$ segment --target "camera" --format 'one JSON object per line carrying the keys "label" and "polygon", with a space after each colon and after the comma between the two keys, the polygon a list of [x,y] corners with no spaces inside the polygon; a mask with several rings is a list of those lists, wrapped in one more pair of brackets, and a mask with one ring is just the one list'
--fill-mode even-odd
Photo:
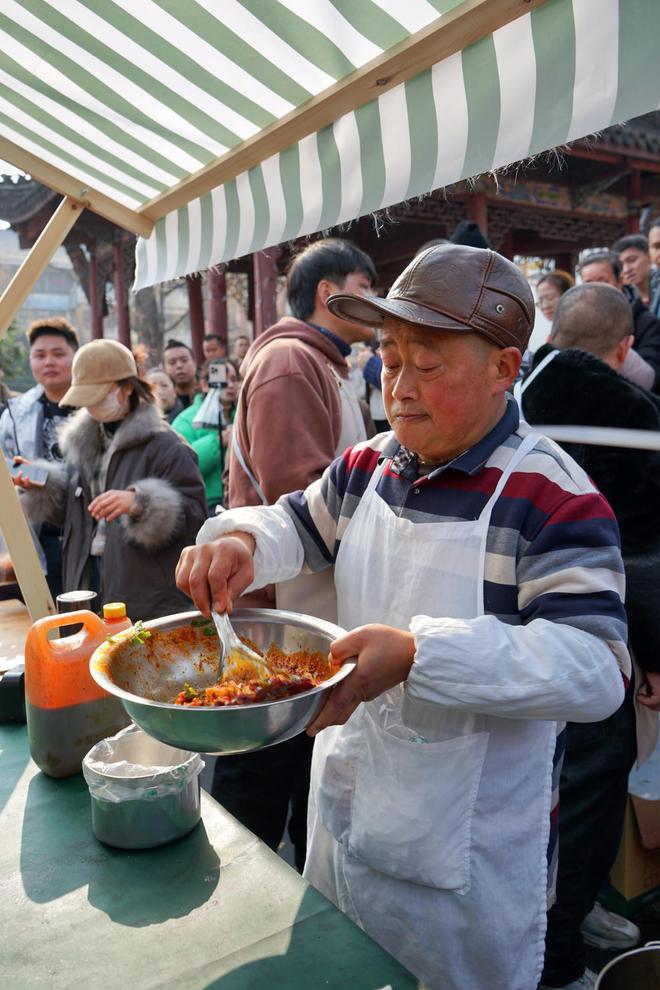
{"label": "camera", "polygon": [[210,387],[226,389],[228,383],[227,368],[226,363],[219,361],[217,362],[211,362],[208,367],[208,383]]}

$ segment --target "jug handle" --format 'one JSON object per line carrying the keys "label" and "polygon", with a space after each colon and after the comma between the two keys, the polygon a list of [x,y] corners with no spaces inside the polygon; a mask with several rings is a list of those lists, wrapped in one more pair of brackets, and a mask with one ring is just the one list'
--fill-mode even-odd
{"label": "jug handle", "polygon": [[[83,625],[85,632],[97,636],[105,630],[102,620],[94,613],[88,610],[77,611],[47,616],[34,623],[31,630],[37,648],[45,647],[48,632],[53,628],[79,624]],[[66,645],[59,640],[48,641],[48,648],[55,651],[67,649]]]}

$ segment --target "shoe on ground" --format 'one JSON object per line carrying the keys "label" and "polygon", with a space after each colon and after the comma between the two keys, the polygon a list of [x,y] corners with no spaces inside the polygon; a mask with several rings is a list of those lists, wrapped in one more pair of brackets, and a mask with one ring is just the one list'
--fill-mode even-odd
{"label": "shoe on ground", "polygon": [[[564,986],[561,990],[593,990],[596,984],[597,974],[587,968],[580,978]],[[538,990],[555,990],[557,989],[545,984],[540,984]]]}
{"label": "shoe on ground", "polygon": [[585,919],[581,927],[581,931],[585,942],[590,945],[603,949],[622,950],[632,948],[639,943],[641,934],[639,929],[635,924],[616,914],[608,911],[597,902]]}

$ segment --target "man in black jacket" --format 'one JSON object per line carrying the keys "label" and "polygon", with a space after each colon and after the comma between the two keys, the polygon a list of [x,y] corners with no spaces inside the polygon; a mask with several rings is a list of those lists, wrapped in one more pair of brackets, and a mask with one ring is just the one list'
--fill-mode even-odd
{"label": "man in black jacket", "polygon": [[649,367],[645,370],[638,365],[636,374],[629,374],[630,358],[622,373],[627,377],[631,377],[646,388],[660,394],[660,320],[653,315],[645,305],[637,288],[633,285],[623,285],[621,264],[617,253],[599,249],[583,253],[578,270],[583,283],[589,284],[598,283],[608,284],[623,293],[631,309],[633,324],[633,347],[636,354],[644,360]]}
{"label": "man in black jacket", "polygon": [[[614,861],[620,839],[627,796],[627,778],[636,756],[634,693],[640,686],[631,683],[621,709],[604,722],[584,725],[569,724],[565,759],[560,782],[558,898],[549,914],[543,987],[590,987],[596,977],[585,970],[581,925],[592,944],[624,948],[636,943],[639,934],[635,927],[598,907],[591,911],[594,900]],[[522,410],[529,423],[598,426],[660,430],[660,399],[618,374],[634,341],[630,309],[621,292],[611,286],[590,284],[570,289],[558,303],[549,343],[536,353],[531,374],[523,385]],[[580,444],[563,444],[609,500],[619,522],[627,583],[626,604],[630,638],[636,660],[643,669],[650,694],[637,695],[644,707],[642,715],[657,719],[649,710],[660,706],[660,624],[654,613],[660,586],[660,543],[657,524],[660,499],[660,452]],[[553,351],[555,356],[533,378],[534,370]]]}

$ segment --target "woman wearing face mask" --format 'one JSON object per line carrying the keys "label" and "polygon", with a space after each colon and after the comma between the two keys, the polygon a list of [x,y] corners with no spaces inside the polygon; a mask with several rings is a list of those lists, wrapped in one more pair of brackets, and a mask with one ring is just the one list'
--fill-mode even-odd
{"label": "woman wearing face mask", "polygon": [[203,484],[195,454],[159,416],[150,386],[139,378],[133,356],[126,347],[111,340],[95,340],[81,347],[73,360],[72,385],[61,403],[83,408],[69,420],[58,438],[65,463],[38,462],[48,469],[48,482],[39,488],[19,473],[14,482],[21,488],[26,511],[31,520],[57,522],[63,525],[63,590],[93,589],[99,592],[102,601],[123,600],[132,619],[148,619],[190,608],[190,601],[175,588],[174,570],[182,548],[192,543],[206,515]]}

